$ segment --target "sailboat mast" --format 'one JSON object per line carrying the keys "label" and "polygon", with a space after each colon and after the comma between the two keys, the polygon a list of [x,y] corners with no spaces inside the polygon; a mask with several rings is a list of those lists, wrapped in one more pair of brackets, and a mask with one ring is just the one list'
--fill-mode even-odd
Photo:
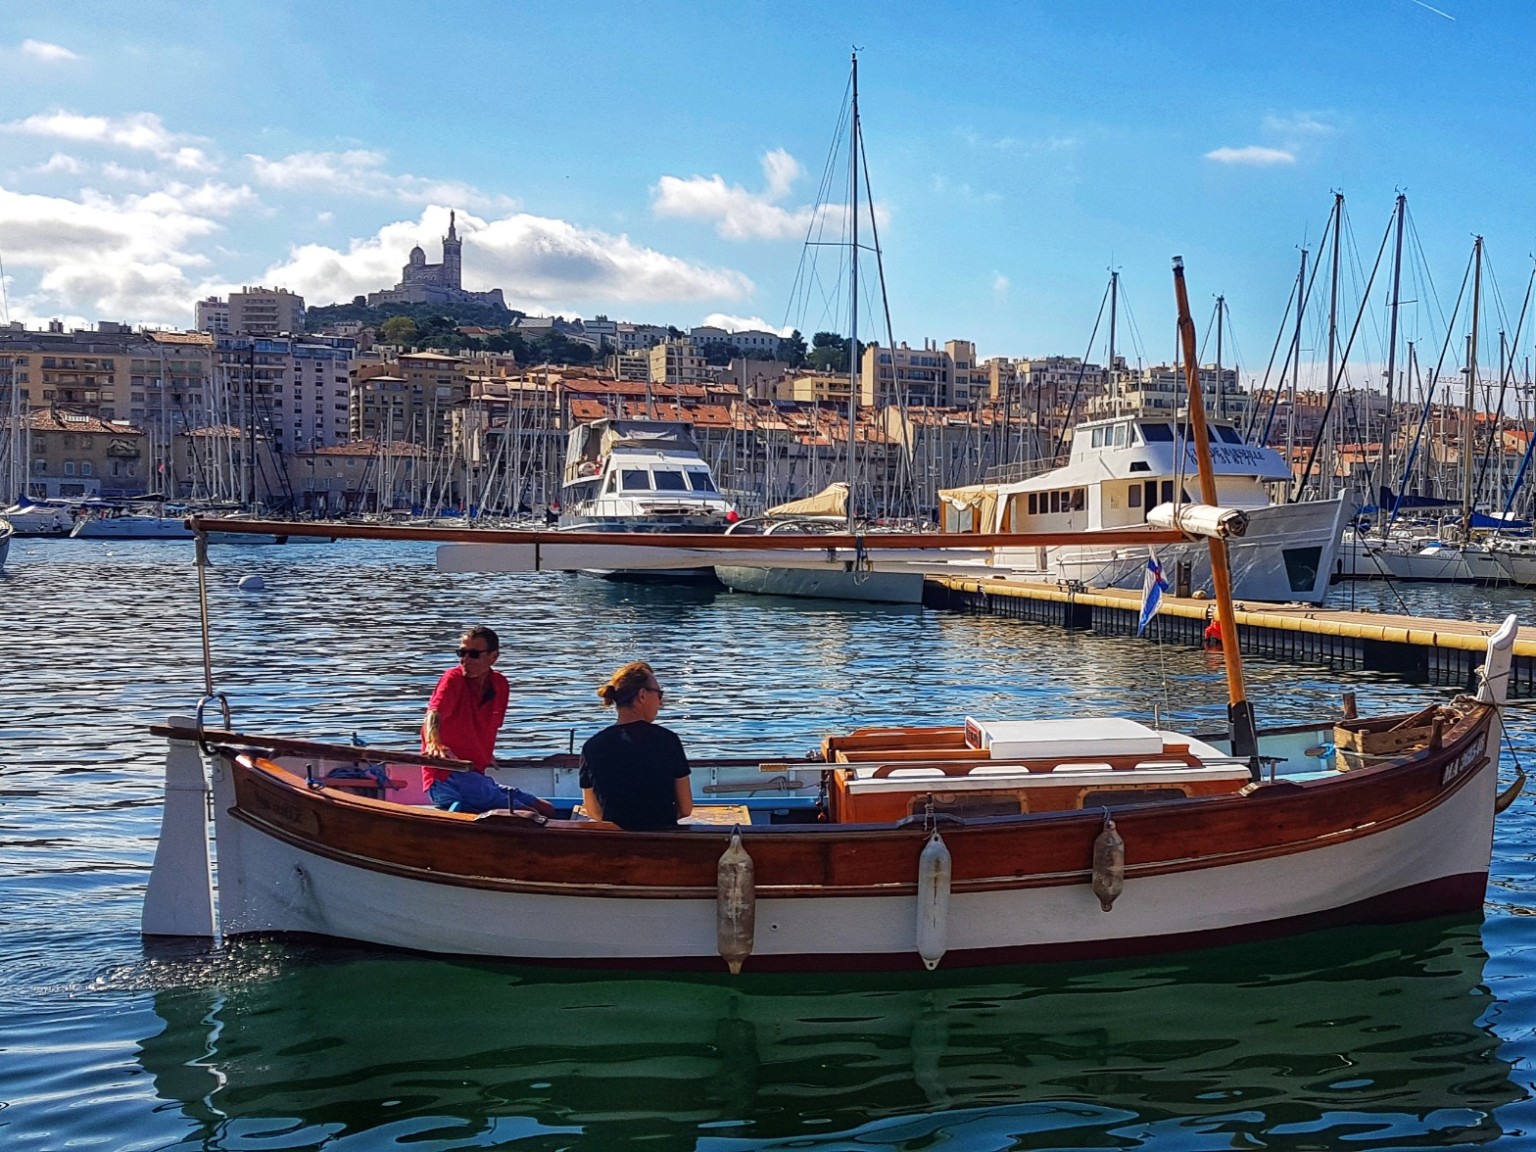
{"label": "sailboat mast", "polygon": [[[1328,323],[1328,345],[1326,358],[1328,395],[1331,403],[1335,385],[1335,358],[1338,340],[1337,329],[1337,313],[1340,272],[1343,193],[1336,193],[1333,217],[1333,229],[1330,284],[1330,301]],[[1329,435],[1329,428],[1320,428],[1318,432],[1318,445]],[[1325,498],[1331,494],[1319,479],[1318,495]],[[1309,458],[1308,475],[1303,478],[1304,485],[1310,478],[1311,462]]]}
{"label": "sailboat mast", "polygon": [[[1406,196],[1400,192],[1396,201],[1396,232],[1392,292],[1385,378],[1385,405],[1378,475],[1383,482],[1386,478],[1393,419],[1393,388],[1395,368],[1395,352],[1399,321],[1401,264]],[[1377,492],[1375,502],[1378,507],[1378,530],[1384,534],[1386,525],[1385,503]]]}
{"label": "sailboat mast", "polygon": [[1120,378],[1115,366],[1116,346],[1118,279],[1118,272],[1111,270],[1108,357],[1108,369],[1111,386],[1110,392],[1112,400],[1111,412],[1119,416],[1121,408]]}
{"label": "sailboat mast", "polygon": [[[847,441],[849,489],[846,506],[846,526],[849,534],[855,530],[855,505],[858,475],[856,454],[859,374],[858,339],[858,289],[859,241],[858,218],[859,196],[859,129],[857,56],[854,52],[851,57],[850,172],[850,331],[848,345],[849,368],[848,431]],[[895,355],[892,349],[892,366],[895,370]]]}
{"label": "sailboat mast", "polygon": [[1225,394],[1222,377],[1224,317],[1225,303],[1224,296],[1218,296],[1216,303],[1216,316],[1217,326],[1215,376],[1214,384],[1217,394],[1217,416],[1225,420]]}
{"label": "sailboat mast", "polygon": [[[1225,540],[1213,535],[1208,538],[1213,581],[1223,641],[1222,647],[1229,692],[1229,724],[1233,755],[1248,759],[1254,778],[1258,780],[1257,739],[1253,709],[1246,697],[1233,605],[1230,571]],[[1189,308],[1182,258],[1175,256],[1173,268],[1189,408],[1190,438],[1194,441],[1203,504],[1217,505],[1217,491],[1207,421],[1199,377],[1195,329]]]}
{"label": "sailboat mast", "polygon": [[[1288,472],[1293,467],[1295,448],[1295,436],[1297,413],[1297,379],[1300,369],[1303,324],[1306,295],[1306,270],[1309,252],[1302,247],[1297,285],[1297,305],[1292,348],[1292,365],[1289,384],[1288,401],[1289,416],[1287,422],[1286,447],[1286,464]],[[1286,500],[1290,500],[1290,489],[1287,485]]]}
{"label": "sailboat mast", "polygon": [[1481,270],[1484,237],[1478,235],[1475,239],[1471,333],[1469,337],[1462,442],[1462,516],[1463,540],[1469,540],[1473,505],[1472,463],[1473,459],[1474,411],[1476,385],[1480,308]]}

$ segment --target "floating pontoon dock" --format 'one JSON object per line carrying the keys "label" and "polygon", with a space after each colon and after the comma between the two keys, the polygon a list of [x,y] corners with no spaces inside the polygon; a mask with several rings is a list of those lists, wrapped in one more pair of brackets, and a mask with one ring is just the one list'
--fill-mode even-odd
{"label": "floating pontoon dock", "polygon": [[[1306,606],[1237,604],[1235,611],[1242,653],[1301,663],[1323,663],[1333,668],[1390,672],[1440,684],[1471,684],[1495,624]],[[1142,600],[1140,590],[1082,588],[1017,580],[928,577],[923,603],[934,608],[1016,618],[1072,629],[1115,635],[1135,635]],[[1166,596],[1147,630],[1148,638],[1200,646],[1215,606],[1212,600]],[[1515,644],[1509,689],[1511,695],[1536,696],[1536,628],[1522,627]]]}

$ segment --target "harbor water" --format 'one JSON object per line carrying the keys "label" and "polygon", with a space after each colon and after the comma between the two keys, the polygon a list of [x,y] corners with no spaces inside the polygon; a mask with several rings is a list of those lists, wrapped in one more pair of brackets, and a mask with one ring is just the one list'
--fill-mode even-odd
{"label": "harbor water", "polygon": [[[0,1145],[6,1152],[327,1149],[800,1149],[1380,1149],[1536,1146],[1536,822],[1528,793],[1500,818],[1485,916],[1401,927],[1329,931],[1282,943],[1136,961],[860,977],[618,978],[308,942],[147,943],[137,920],[159,827],[163,750],[147,727],[191,708],[204,688],[198,590],[190,543],[15,540],[0,590]],[[852,725],[1121,714],[1195,732],[1221,728],[1226,704],[1218,659],[1197,651],[1005,620],[912,609],[786,601],[560,575],[462,576],[437,573],[428,546],[342,542],[213,547],[208,589],[215,688],[230,695],[235,728],[409,748],[431,687],[470,622],[497,628],[512,696],[500,749],[507,754],[564,751],[607,722],[593,689],[621,662],[650,659],[667,689],[663,718],[696,754],[796,756]],[[1415,708],[1451,690],[1372,676],[1250,661],[1247,684],[1263,724],[1334,710],[1352,689],[1363,711]],[[1535,622],[1530,592],[1368,587],[1334,592],[1343,602],[1491,620],[1511,610]],[[1513,753],[1528,767],[1536,757],[1536,704],[1518,701],[1508,712]]]}

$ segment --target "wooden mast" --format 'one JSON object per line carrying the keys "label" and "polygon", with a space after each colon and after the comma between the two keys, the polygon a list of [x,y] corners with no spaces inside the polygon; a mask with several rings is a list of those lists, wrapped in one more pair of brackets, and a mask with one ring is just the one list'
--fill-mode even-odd
{"label": "wooden mast", "polygon": [[[1225,539],[1212,535],[1207,537],[1222,640],[1222,648],[1229,690],[1229,731],[1234,755],[1247,758],[1254,778],[1259,779],[1256,730],[1252,706],[1246,697],[1232,598],[1230,572]],[[1196,451],[1202,503],[1214,507],[1218,501],[1206,416],[1199,378],[1195,328],[1190,312],[1182,258],[1175,256],[1172,264],[1178,310],[1178,325],[1181,341],[1188,398],[1190,434]]]}
{"label": "wooden mast", "polygon": [[[849,378],[847,453],[848,490],[845,511],[845,531],[854,534],[856,522],[855,504],[859,478],[857,447],[857,421],[859,405],[859,382],[860,368],[858,346],[859,237],[858,229],[860,129],[858,105],[857,51],[851,54],[850,169],[849,225],[850,231],[850,332],[848,340]],[[893,353],[893,372],[896,367]]]}

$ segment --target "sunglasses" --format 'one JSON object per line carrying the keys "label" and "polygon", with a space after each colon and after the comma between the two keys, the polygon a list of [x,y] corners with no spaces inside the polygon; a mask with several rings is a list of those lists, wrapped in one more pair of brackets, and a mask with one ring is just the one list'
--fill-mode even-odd
{"label": "sunglasses", "polygon": [[658,702],[664,702],[664,689],[658,686],[659,687],[651,687],[647,690],[654,692],[658,698]]}
{"label": "sunglasses", "polygon": [[463,647],[457,648],[457,656],[461,658],[479,658],[487,655],[494,650],[488,649],[478,649]]}

